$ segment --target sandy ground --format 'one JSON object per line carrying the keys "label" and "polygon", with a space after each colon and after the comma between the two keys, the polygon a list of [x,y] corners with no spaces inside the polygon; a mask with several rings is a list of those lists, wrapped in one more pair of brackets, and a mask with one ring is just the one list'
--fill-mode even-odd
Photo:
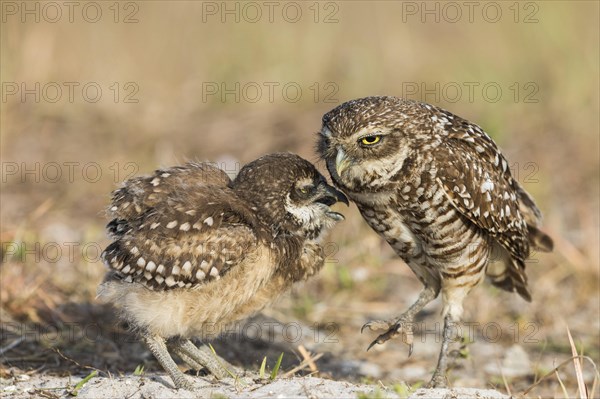
{"label": "sandy ground", "polygon": [[439,389],[420,389],[410,393],[396,392],[386,387],[343,382],[311,377],[297,377],[286,379],[278,379],[269,383],[265,383],[247,378],[237,381],[230,379],[218,382],[196,377],[197,391],[174,390],[167,376],[159,374],[148,374],[144,376],[129,376],[112,378],[96,377],[91,379],[77,391],[75,387],[82,378],[72,377],[35,376],[30,378],[23,378],[3,382],[1,396],[7,398],[28,398],[39,397],[50,398],[73,397],[75,393],[78,398],[207,398],[380,398],[405,398],[408,393],[410,398],[458,398],[499,399],[508,397],[494,390],[484,390],[469,388]]}

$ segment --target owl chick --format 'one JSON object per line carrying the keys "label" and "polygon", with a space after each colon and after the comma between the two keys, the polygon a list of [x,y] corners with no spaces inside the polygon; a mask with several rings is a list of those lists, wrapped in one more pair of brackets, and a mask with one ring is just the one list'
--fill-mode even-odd
{"label": "owl chick", "polygon": [[119,189],[113,192],[110,213],[114,218],[107,227],[114,241],[102,253],[104,262],[110,269],[98,290],[99,299],[116,307],[121,315],[141,336],[155,357],[172,378],[177,387],[191,389],[193,385],[178,368],[168,352],[169,348],[193,369],[205,368],[218,378],[225,377],[227,372],[221,360],[215,357],[205,346],[198,348],[189,339],[193,337],[208,340],[215,338],[230,325],[258,311],[298,281],[304,280],[318,272],[324,262],[323,248],[318,244],[328,229],[344,217],[329,207],[339,201],[349,204],[345,195],[329,185],[311,163],[293,154],[280,153],[265,156],[247,164],[233,181],[221,170],[206,163],[194,163],[155,171],[151,176],[130,179]]}
{"label": "owl chick", "polygon": [[494,285],[508,291],[515,291],[527,301],[531,300],[525,272],[525,262],[533,250],[552,251],[552,239],[539,230],[542,215],[530,195],[511,176],[507,160],[490,137],[478,126],[447,111],[428,104],[392,97],[367,97],[345,103],[325,114],[318,140],[318,151],[325,161],[334,183],[356,203],[363,217],[373,230],[385,239],[424,284],[424,289],[415,303],[402,315],[387,321],[371,321],[362,328],[385,331],[368,348],[402,334],[412,353],[412,324],[416,314],[442,292],[444,325],[441,353],[430,386],[445,386],[451,325],[460,320],[463,310],[463,300],[472,288],[487,276]]}

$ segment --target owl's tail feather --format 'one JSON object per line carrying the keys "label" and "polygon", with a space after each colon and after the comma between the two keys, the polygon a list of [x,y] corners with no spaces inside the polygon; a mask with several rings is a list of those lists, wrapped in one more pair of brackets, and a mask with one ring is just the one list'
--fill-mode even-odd
{"label": "owl's tail feather", "polygon": [[526,301],[531,302],[532,298],[527,286],[527,277],[525,271],[525,263],[521,260],[513,258],[506,249],[497,244],[493,251],[493,255],[486,271],[486,275],[494,286],[510,292],[516,292]]}
{"label": "owl's tail feather", "polygon": [[493,285],[510,292],[517,292],[522,298],[528,302],[532,302],[532,298],[527,286],[527,278],[525,274],[525,266],[523,262],[513,260],[511,264],[507,266],[501,274],[494,276],[487,275],[489,276]]}
{"label": "owl's tail feather", "polygon": [[543,252],[551,252],[554,246],[553,241],[550,236],[540,230],[536,227],[528,224],[528,237],[529,241],[533,248]]}
{"label": "owl's tail feather", "polygon": [[528,240],[531,244],[532,248],[544,252],[551,252],[553,248],[553,241],[547,234],[538,229],[542,221],[541,212],[530,195],[521,187],[517,185],[517,191],[519,199],[519,209],[527,224],[528,232]]}

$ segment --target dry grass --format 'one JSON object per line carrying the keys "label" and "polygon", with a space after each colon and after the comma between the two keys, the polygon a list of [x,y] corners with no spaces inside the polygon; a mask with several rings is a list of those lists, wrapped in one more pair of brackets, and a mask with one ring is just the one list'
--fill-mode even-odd
{"label": "dry grass", "polygon": [[[504,90],[499,102],[486,101],[479,90],[471,102],[466,93],[457,101],[418,94],[411,97],[428,100],[479,123],[495,137],[513,164],[516,176],[536,198],[544,212],[546,230],[555,238],[556,252],[537,256],[528,267],[534,294],[532,305],[485,285],[475,290],[466,302],[465,322],[499,323],[505,334],[496,342],[485,341],[479,328],[463,366],[452,373],[456,384],[476,384],[536,397],[597,396],[597,371],[583,359],[600,364],[599,255],[599,97],[598,2],[539,2],[538,24],[513,23],[507,3],[502,3],[505,18],[493,25],[477,17],[475,22],[422,24],[417,17],[402,23],[402,2],[339,2],[338,24],[314,24],[303,4],[306,17],[294,25],[277,18],[274,23],[223,23],[215,19],[201,23],[202,4],[157,2],[139,2],[138,24],[116,24],[108,17],[98,22],[21,23],[11,19],[1,25],[1,82],[41,82],[97,82],[103,90],[103,99],[91,104],[77,95],[73,101],[21,101],[17,95],[2,101],[0,118],[2,163],[0,296],[2,376],[23,372],[90,373],[81,367],[90,366],[105,372],[133,372],[137,365],[151,362],[139,345],[113,318],[110,310],[94,304],[95,289],[104,271],[94,250],[108,244],[103,231],[108,194],[125,176],[192,159],[245,163],[267,152],[289,150],[317,162],[312,146],[321,115],[340,101],[371,94],[403,95],[411,85],[457,82],[495,83]],[[336,359],[356,359],[378,365],[383,383],[419,383],[424,377],[396,371],[434,367],[435,352],[419,339],[410,360],[402,343],[392,342],[372,353],[363,352],[372,337],[357,333],[368,319],[393,316],[405,309],[420,289],[417,279],[364,223],[354,206],[345,211],[348,219],[331,234],[331,261],[320,276],[296,290],[265,313],[284,322],[300,321],[326,332],[328,322],[336,326],[335,343],[313,342],[311,352],[329,352],[315,364],[336,378],[363,379],[361,372],[347,372]],[[201,97],[205,82],[298,83],[304,92],[299,102],[290,103],[277,94],[271,103],[265,95],[256,103]],[[521,376],[493,375],[483,369],[487,361],[502,362],[503,353],[515,343],[523,347],[531,360],[531,373]],[[256,342],[250,351],[231,349],[233,360],[258,368],[268,347]],[[111,83],[135,82],[139,103],[114,102]],[[510,86],[517,81],[522,91],[528,81],[537,86],[536,103],[524,102],[523,90],[515,103]],[[428,307],[424,328],[434,326],[440,306],[438,301]],[[333,103],[324,102],[324,86],[329,81],[338,87]],[[285,355],[282,370],[290,370],[307,359]],[[81,171],[92,162],[103,173],[97,181]],[[54,182],[48,168],[58,163],[63,176]],[[274,345],[268,353],[270,363],[286,348]],[[315,103],[310,86],[317,81],[321,91]],[[33,169],[39,163],[37,174],[19,175],[23,168]],[[71,180],[66,162],[77,163]],[[568,324],[573,340],[564,333]]]}

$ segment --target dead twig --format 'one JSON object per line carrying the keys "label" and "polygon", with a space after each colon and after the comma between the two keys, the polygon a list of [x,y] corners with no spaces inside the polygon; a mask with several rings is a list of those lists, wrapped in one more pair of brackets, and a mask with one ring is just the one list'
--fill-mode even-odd
{"label": "dead twig", "polygon": [[318,370],[316,364],[314,363],[314,359],[311,358],[311,355],[306,349],[303,345],[298,345],[298,349],[303,358],[307,363],[312,373],[313,372],[317,372]]}
{"label": "dead twig", "polygon": [[[307,367],[309,363],[309,361],[305,360],[302,362],[297,366],[284,374],[283,374],[281,378],[286,378],[291,376],[297,372]],[[315,362],[323,356],[323,353],[319,353],[311,358],[310,360],[314,363]]]}
{"label": "dead twig", "polygon": [[14,348],[20,344],[25,340],[25,337],[21,336],[13,341],[9,344],[1,348],[0,349],[0,356],[4,355],[5,353]]}
{"label": "dead twig", "polygon": [[584,382],[581,362],[577,355],[579,355],[568,326],[567,327],[567,333],[572,352],[574,359],[573,358],[574,367],[577,379],[578,389],[582,399],[588,399],[588,394],[587,389]]}

